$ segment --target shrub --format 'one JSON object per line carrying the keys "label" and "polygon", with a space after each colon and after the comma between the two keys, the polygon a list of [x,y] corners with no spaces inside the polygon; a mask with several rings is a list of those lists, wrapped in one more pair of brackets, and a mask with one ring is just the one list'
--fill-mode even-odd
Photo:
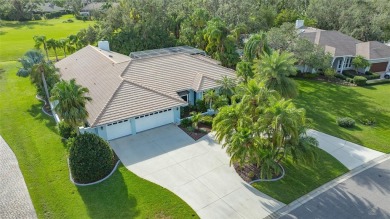
{"label": "shrub", "polygon": [[372,75],[374,74],[370,71],[366,71],[365,74],[366,75]]}
{"label": "shrub", "polygon": [[362,76],[355,76],[353,79],[353,81],[356,85],[361,86],[362,86],[366,85],[367,80],[368,79]]}
{"label": "shrub", "polygon": [[33,14],[32,19],[33,20],[42,20],[42,16],[38,14]]}
{"label": "shrub", "polygon": [[335,74],[335,77],[341,79],[342,80],[346,80],[347,78],[347,77],[341,74],[337,74],[339,73]]}
{"label": "shrub", "polygon": [[362,124],[364,125],[371,126],[375,124],[376,122],[376,121],[375,117],[369,116],[367,117],[363,117],[359,119]]}
{"label": "shrub", "polygon": [[329,79],[331,79],[335,77],[336,73],[334,69],[330,68],[326,69],[324,72],[324,76],[328,78]]}
{"label": "shrub", "polygon": [[355,120],[351,119],[353,118],[348,117],[344,117],[342,118],[337,118],[337,124],[342,127],[349,128],[351,128],[355,126]]}
{"label": "shrub", "polygon": [[205,124],[206,125],[211,127],[212,126],[213,118],[212,116],[208,115],[204,116],[201,118],[201,123]]}
{"label": "shrub", "polygon": [[195,128],[191,126],[189,126],[185,128],[190,132],[194,132],[195,130]]}
{"label": "shrub", "polygon": [[192,123],[191,119],[187,118],[186,118],[182,120],[181,120],[180,124],[185,127],[191,126],[192,124]]}
{"label": "shrub", "polygon": [[367,80],[379,79],[380,77],[380,75],[375,73],[371,73],[371,75],[364,75],[365,78],[367,78]]}
{"label": "shrub", "polygon": [[379,79],[381,80],[377,80],[367,81],[366,84],[369,85],[376,85],[390,83],[390,80],[388,79]]}
{"label": "shrub", "polygon": [[68,124],[63,121],[59,122],[57,126],[60,136],[66,139],[71,138],[69,137],[74,137],[76,134],[76,130]]}
{"label": "shrub", "polygon": [[199,99],[197,100],[196,101],[196,111],[201,112],[206,112],[207,110],[207,103],[206,105],[205,101]]}
{"label": "shrub", "polygon": [[351,78],[346,78],[346,81],[350,83],[354,83],[353,79]]}
{"label": "shrub", "polygon": [[344,70],[342,73],[343,75],[350,78],[354,78],[355,77],[355,73],[350,70]]}
{"label": "shrub", "polygon": [[100,137],[94,134],[90,133],[86,133],[77,136],[69,141],[70,151],[69,158],[69,162],[72,175],[74,180],[79,183],[89,183],[97,181],[105,177],[112,171],[114,164],[114,155],[110,147],[107,142]]}

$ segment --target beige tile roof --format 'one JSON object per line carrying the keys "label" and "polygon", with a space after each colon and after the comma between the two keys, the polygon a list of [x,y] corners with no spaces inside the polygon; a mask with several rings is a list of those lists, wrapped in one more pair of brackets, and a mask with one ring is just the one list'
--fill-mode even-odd
{"label": "beige tile roof", "polygon": [[67,80],[75,78],[77,83],[89,89],[89,95],[93,100],[85,105],[89,114],[88,122],[92,127],[152,112],[185,105],[188,104],[178,96],[177,92],[191,89],[197,91],[219,87],[217,80],[221,80],[222,76],[235,77],[234,71],[215,64],[207,59],[201,59],[185,54],[178,54],[138,59],[131,59],[130,57],[117,53],[104,51],[92,46],[88,46],[56,63],[56,67],[59,68],[62,79]]}
{"label": "beige tile roof", "polygon": [[[218,80],[222,79],[222,76],[226,76],[234,78],[236,73],[232,70],[192,56],[187,54],[173,54],[170,55],[141,59],[134,59],[122,75],[123,78],[145,86],[166,94],[176,97],[178,97],[176,92],[191,89],[198,91],[202,90],[202,88],[197,86],[200,81],[200,77],[206,77],[212,80]],[[214,87],[219,87],[216,83]]]}

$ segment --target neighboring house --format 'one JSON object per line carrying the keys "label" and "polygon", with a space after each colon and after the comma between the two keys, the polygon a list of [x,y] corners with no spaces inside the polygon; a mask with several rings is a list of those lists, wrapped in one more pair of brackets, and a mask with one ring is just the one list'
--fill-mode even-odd
{"label": "neighboring house", "polygon": [[89,113],[88,126],[80,128],[81,132],[87,131],[97,134],[105,139],[109,140],[133,134],[167,124],[180,122],[180,108],[189,104],[194,105],[197,99],[202,99],[204,90],[216,89],[220,86],[218,82],[224,75],[235,79],[235,71],[218,65],[216,61],[201,55],[203,51],[187,47],[177,47],[166,49],[146,51],[131,53],[131,57],[117,53],[109,51],[108,42],[99,42],[99,48],[90,45],[63,59],[55,64],[59,71],[62,79],[67,80],[75,78],[77,83],[89,89],[89,94],[93,100],[85,105]]}
{"label": "neighboring house", "polygon": [[[88,16],[90,15],[92,11],[98,11],[103,10],[105,4],[108,4],[105,2],[93,2],[86,4],[80,11],[80,15],[84,16]],[[111,7],[115,7],[119,5],[119,3],[111,3]]]}
{"label": "neighboring house", "polygon": [[358,55],[365,57],[371,65],[363,71],[382,72],[390,68],[390,47],[385,44],[375,41],[363,42],[340,32],[331,30],[332,31],[323,30],[304,26],[304,20],[297,20],[296,27],[299,31],[300,36],[324,48],[326,52],[330,53],[333,57],[331,65],[336,71],[341,73],[344,70],[355,69],[352,65],[352,59]]}
{"label": "neighboring house", "polygon": [[55,5],[56,4],[50,3],[43,3],[37,6],[39,7],[33,12],[36,13],[43,14],[47,13],[60,12],[65,12],[65,8],[60,7]]}

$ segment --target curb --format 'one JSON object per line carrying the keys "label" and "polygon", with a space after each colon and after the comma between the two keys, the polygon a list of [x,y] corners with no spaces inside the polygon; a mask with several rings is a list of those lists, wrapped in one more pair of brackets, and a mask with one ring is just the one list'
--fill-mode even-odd
{"label": "curb", "polygon": [[303,196],[299,198],[287,205],[274,212],[265,218],[267,219],[274,219],[279,218],[286,215],[293,210],[297,208],[316,197],[346,180],[368,169],[389,159],[390,159],[390,154],[385,154],[357,167],[343,175],[338,177],[335,179],[323,185]]}
{"label": "curb", "polygon": [[69,175],[70,181],[74,184],[78,186],[88,186],[97,184],[102,182],[109,178],[117,169],[117,168],[121,161],[119,160],[118,160],[113,169],[107,176],[102,179],[99,180],[95,182],[85,184],[77,183],[74,181],[72,175],[69,164],[69,159],[67,159],[68,167],[69,171]]}
{"label": "curb", "polygon": [[47,103],[46,100],[37,95],[35,96],[36,98],[37,99],[44,102],[44,106],[42,106],[41,110],[47,115],[51,117],[52,117],[54,116],[50,114],[45,111],[44,108]]}
{"label": "curb", "polygon": [[254,183],[259,182],[273,182],[277,181],[281,179],[285,176],[285,170],[282,165],[278,163],[279,167],[280,166],[282,170],[282,175],[280,177],[273,179],[260,179],[254,180],[248,183],[251,185]]}

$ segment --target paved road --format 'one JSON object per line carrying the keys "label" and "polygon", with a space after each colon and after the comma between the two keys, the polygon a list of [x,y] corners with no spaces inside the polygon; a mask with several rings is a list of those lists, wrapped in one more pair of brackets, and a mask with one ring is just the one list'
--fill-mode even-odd
{"label": "paved road", "polygon": [[35,210],[32,203],[22,174],[19,168],[18,162],[13,152],[9,147],[2,137],[0,136],[0,219],[16,218],[14,219],[23,218],[37,218]]}
{"label": "paved road", "polygon": [[176,194],[189,204],[197,213],[202,219],[235,218],[263,218],[275,211],[284,206],[284,204],[260,192],[243,181],[229,164],[229,158],[225,151],[210,136],[206,136],[199,140],[195,141],[177,127],[173,125],[169,125],[161,127],[132,136],[122,138],[109,142],[125,166],[131,171],[141,177],[158,184],[170,190]]}
{"label": "paved road", "polygon": [[381,163],[356,175],[321,194],[297,208],[281,218],[286,219],[298,218],[302,219],[309,218],[307,219],[318,218],[347,219],[351,218],[356,219],[370,219],[386,219],[390,218],[390,159]]}

